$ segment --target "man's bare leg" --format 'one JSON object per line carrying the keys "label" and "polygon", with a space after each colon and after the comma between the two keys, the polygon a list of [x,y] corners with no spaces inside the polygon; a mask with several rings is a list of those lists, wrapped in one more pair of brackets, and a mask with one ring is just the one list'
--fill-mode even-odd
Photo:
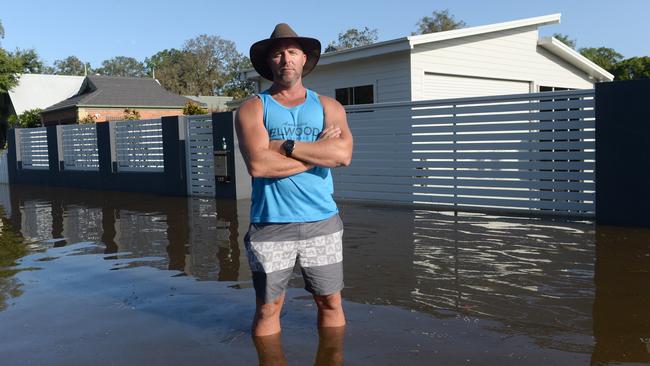
{"label": "man's bare leg", "polygon": [[318,308],[318,328],[327,327],[340,327],[346,324],[345,318],[342,306],[341,293],[338,292],[333,294],[324,296],[314,295],[314,299]]}
{"label": "man's bare leg", "polygon": [[280,319],[280,315],[285,296],[284,291],[280,296],[270,303],[263,303],[260,299],[256,299],[256,310],[252,327],[252,336],[266,336],[281,332]]}

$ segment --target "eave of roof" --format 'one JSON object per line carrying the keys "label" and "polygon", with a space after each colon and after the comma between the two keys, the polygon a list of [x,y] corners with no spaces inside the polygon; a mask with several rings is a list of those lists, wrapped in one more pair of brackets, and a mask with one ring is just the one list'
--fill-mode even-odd
{"label": "eave of roof", "polygon": [[563,43],[554,37],[545,37],[538,40],[538,45],[578,68],[599,81],[611,81],[614,79],[614,75],[610,73],[601,67]]}

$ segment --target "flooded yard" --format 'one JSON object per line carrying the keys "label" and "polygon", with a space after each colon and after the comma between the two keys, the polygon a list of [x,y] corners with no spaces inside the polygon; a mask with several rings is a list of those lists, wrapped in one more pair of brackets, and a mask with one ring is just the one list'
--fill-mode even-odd
{"label": "flooded yard", "polygon": [[[342,294],[348,322],[344,336],[344,358],[347,365],[629,365],[650,363],[650,230],[597,227],[591,221],[472,213],[458,213],[344,202],[339,204],[345,226],[344,243],[345,288]],[[257,355],[249,330],[254,307],[254,291],[242,241],[248,227],[249,201],[229,201],[110,192],[0,185],[0,204],[4,210],[0,246],[0,363],[4,365],[256,365]],[[282,317],[282,348],[290,365],[312,365],[318,353],[319,338],[316,326],[316,309],[297,272],[291,281]],[[332,335],[322,334],[320,342],[327,342]]]}

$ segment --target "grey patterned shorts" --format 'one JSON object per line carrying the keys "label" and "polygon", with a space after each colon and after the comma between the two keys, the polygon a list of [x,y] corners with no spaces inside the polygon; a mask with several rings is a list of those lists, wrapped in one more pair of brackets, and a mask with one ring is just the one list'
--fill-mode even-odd
{"label": "grey patterned shorts", "polygon": [[294,266],[297,262],[302,272],[306,290],[316,295],[328,295],[339,291],[343,288],[342,243],[343,225],[339,215],[335,214],[331,217],[321,221],[296,223],[277,223],[251,224],[245,238],[245,244],[248,260],[252,271],[254,285],[257,297],[267,303],[272,301],[283,293],[292,274]]}

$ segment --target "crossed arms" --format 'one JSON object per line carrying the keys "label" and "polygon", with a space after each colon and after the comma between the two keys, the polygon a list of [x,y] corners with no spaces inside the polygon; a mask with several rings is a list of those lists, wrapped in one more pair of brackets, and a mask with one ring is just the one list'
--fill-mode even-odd
{"label": "crossed arms", "polygon": [[346,118],[345,111],[337,101],[329,97],[319,96],[324,110],[325,126],[316,142],[306,142],[296,141],[291,157],[286,156],[282,147],[283,140],[270,140],[268,133],[263,124],[263,113],[262,104],[259,98],[251,98],[242,105],[237,112],[235,125],[241,152],[247,165],[249,174],[254,177],[279,178],[286,177],[306,171],[316,166],[333,168],[341,166],[348,166],[351,161],[353,141]]}

